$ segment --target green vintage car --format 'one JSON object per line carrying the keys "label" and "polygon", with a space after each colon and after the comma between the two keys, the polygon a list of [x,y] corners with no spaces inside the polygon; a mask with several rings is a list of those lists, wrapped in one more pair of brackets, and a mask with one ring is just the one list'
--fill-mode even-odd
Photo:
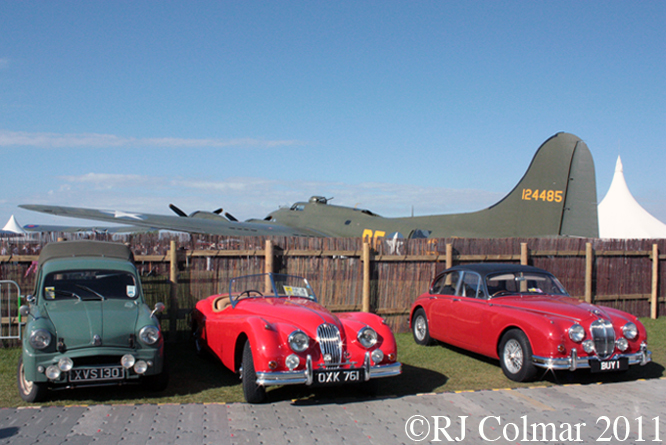
{"label": "green vintage car", "polygon": [[168,381],[164,353],[164,342],[156,314],[164,310],[163,303],[157,303],[152,311],[146,304],[131,250],[123,244],[92,241],[69,241],[48,244],[43,248],[38,261],[38,270],[34,295],[26,297],[30,306],[21,306],[20,311],[26,321],[22,344],[22,355],[19,359],[17,377],[20,396],[27,402],[35,402],[45,398],[48,389],[115,384],[142,383],[154,390],[164,390]]}

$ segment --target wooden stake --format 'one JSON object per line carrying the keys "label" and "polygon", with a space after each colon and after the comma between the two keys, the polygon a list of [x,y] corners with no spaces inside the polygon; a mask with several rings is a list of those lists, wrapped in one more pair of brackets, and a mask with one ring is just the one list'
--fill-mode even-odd
{"label": "wooden stake", "polygon": [[527,243],[521,243],[521,254],[520,261],[521,265],[528,265],[529,263],[529,252]]}
{"label": "wooden stake", "polygon": [[170,276],[169,280],[170,284],[170,297],[169,320],[169,341],[174,343],[176,339],[177,327],[178,303],[177,293],[178,287],[178,271],[177,248],[175,240],[171,240],[170,243],[169,259],[170,263]]}
{"label": "wooden stake", "polygon": [[[265,273],[268,274],[273,273],[274,268],[273,242],[268,238],[265,242]],[[265,294],[267,295],[272,294],[271,281],[270,276],[266,274],[265,283]]]}
{"label": "wooden stake", "polygon": [[591,243],[586,243],[586,255],[585,284],[585,301],[588,303],[592,303],[592,280],[594,255]]}
{"label": "wooden stake", "polygon": [[650,301],[651,308],[651,319],[657,319],[658,311],[658,292],[659,270],[659,253],[657,244],[653,244],[652,255],[652,259],[653,263],[652,268],[652,279],[651,302]]}
{"label": "wooden stake", "polygon": [[447,269],[453,267],[453,247],[451,243],[447,243],[446,246],[446,267]]}
{"label": "wooden stake", "polygon": [[363,279],[362,312],[370,312],[370,249],[370,245],[368,242],[364,242],[363,245]]}

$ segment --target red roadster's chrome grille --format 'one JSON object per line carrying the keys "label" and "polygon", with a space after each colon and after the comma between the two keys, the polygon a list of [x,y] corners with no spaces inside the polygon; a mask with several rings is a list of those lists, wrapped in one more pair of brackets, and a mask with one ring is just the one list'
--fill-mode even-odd
{"label": "red roadster's chrome grille", "polygon": [[590,329],[596,352],[600,359],[607,359],[613,354],[615,345],[615,336],[613,326],[611,321],[600,319],[598,319],[591,324]]}
{"label": "red roadster's chrome grille", "polygon": [[317,342],[319,343],[322,355],[326,364],[332,363],[336,364],[341,362],[342,354],[342,343],[339,330],[335,325],[325,323],[317,327]]}

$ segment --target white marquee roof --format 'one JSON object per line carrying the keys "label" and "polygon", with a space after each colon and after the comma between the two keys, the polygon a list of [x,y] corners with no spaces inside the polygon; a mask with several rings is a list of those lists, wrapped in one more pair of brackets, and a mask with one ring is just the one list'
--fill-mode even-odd
{"label": "white marquee roof", "polygon": [[640,239],[666,238],[666,225],[646,211],[635,199],[629,190],[624,177],[622,162],[618,155],[614,177],[606,195],[598,206],[599,230],[599,238]]}
{"label": "white marquee roof", "polygon": [[12,214],[10,218],[2,230],[18,234],[25,234],[26,232],[18,223],[15,218]]}

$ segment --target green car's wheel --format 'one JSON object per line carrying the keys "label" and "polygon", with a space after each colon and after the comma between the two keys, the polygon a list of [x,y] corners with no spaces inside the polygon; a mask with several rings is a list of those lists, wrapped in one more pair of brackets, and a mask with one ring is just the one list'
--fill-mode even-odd
{"label": "green car's wheel", "polygon": [[244,346],[243,352],[241,376],[244,395],[245,398],[248,403],[263,403],[267,400],[265,387],[257,385],[257,376],[255,370],[250,343],[248,340]]}
{"label": "green car's wheel", "polygon": [[44,399],[48,389],[46,383],[40,382],[32,382],[26,379],[22,356],[19,357],[17,373],[17,380],[20,397],[25,401],[31,403],[40,401]]}

